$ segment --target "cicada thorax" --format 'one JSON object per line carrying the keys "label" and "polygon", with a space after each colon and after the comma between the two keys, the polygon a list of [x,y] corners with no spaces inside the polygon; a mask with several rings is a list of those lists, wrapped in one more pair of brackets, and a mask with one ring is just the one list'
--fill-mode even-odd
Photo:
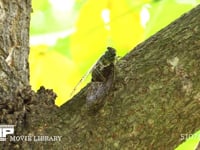
{"label": "cicada thorax", "polygon": [[109,47],[106,49],[108,49],[105,54],[101,57],[95,66],[92,71],[92,82],[105,82],[107,79],[112,70],[112,66],[113,67],[116,55],[116,50],[113,48]]}
{"label": "cicada thorax", "polygon": [[100,66],[93,70],[92,75],[92,82],[106,82],[107,78],[111,72],[112,69],[111,69],[113,66],[113,64],[109,64],[111,65],[100,67],[102,66]]}

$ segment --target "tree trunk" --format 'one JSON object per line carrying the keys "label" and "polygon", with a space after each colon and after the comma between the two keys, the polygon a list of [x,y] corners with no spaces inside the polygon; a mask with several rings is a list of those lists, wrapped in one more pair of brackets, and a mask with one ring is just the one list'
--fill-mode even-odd
{"label": "tree trunk", "polygon": [[[8,141],[2,143],[4,147],[15,149],[173,149],[183,142],[181,138],[183,134],[191,134],[198,130],[200,125],[200,83],[200,23],[200,6],[187,13],[139,45],[115,64],[114,79],[113,85],[98,107],[96,105],[88,107],[86,100],[88,92],[91,87],[92,83],[89,84],[68,102],[59,108],[54,105],[55,94],[50,90],[46,90],[42,87],[36,94],[28,86],[28,71],[27,67],[28,47],[28,27],[30,8],[30,1],[15,3],[14,1],[2,2],[1,11],[5,9],[5,15],[9,15],[14,21],[4,25],[5,20],[10,19],[6,16],[1,26],[2,38],[0,39],[1,53],[1,74],[5,73],[7,77],[0,75],[8,80],[1,80],[1,93],[7,97],[10,93],[5,92],[4,87],[9,89],[14,95],[13,101],[15,106],[8,103],[0,104],[4,109],[1,110],[1,123],[6,123],[15,124],[15,135],[37,136],[41,135],[48,136],[62,136],[61,141],[41,142],[30,141],[26,142],[20,141]],[[13,62],[9,63],[4,62],[9,53],[9,48],[13,47]],[[22,85],[23,89],[13,90]],[[19,29],[23,25],[27,30]],[[18,11],[16,18],[13,11]],[[10,102],[6,100],[1,97],[2,101]],[[20,101],[20,107],[16,107]],[[22,41],[14,42],[17,39]],[[18,117],[11,118],[15,115]],[[15,9],[10,6],[15,6]]]}
{"label": "tree trunk", "polygon": [[[22,0],[17,1],[15,0],[8,1],[4,0],[0,0],[0,30],[1,34],[0,43],[0,52],[1,56],[0,60],[1,66],[0,70],[1,74],[1,89],[7,91],[13,91],[13,87],[16,87],[23,84],[24,85],[28,85],[29,83],[29,69],[28,65],[29,43],[29,27],[30,19],[31,5],[31,1],[29,0],[26,1]],[[14,79],[11,81],[12,78],[18,78],[18,80]],[[12,85],[11,82],[16,82]],[[13,74],[10,73],[12,70]]]}

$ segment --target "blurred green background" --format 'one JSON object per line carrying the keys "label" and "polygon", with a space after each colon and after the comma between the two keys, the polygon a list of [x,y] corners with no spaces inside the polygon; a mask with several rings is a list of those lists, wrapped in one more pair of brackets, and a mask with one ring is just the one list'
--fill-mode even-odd
{"label": "blurred green background", "polygon": [[[93,64],[105,51],[107,46],[111,46],[117,49],[118,56],[123,56],[138,44],[152,35],[189,10],[193,8],[200,3],[200,0],[117,0],[100,0],[102,1],[90,0],[32,0],[33,12],[31,16],[31,26],[30,30],[31,38],[30,40],[31,48],[29,59],[30,65],[30,82],[34,90],[36,90],[42,85],[49,89],[53,89],[57,94],[56,104],[59,106],[68,100],[73,89],[85,73]],[[80,86],[76,93],[86,84],[87,81]],[[176,150],[186,149],[188,147],[184,146]],[[189,144],[194,147],[195,145]]]}

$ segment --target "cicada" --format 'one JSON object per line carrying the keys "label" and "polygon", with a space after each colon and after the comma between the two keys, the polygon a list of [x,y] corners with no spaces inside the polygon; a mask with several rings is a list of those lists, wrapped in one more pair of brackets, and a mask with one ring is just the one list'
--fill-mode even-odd
{"label": "cicada", "polygon": [[75,87],[72,92],[74,93],[77,88],[91,72],[92,79],[91,82],[87,91],[86,102],[87,105],[90,106],[93,104],[96,104],[100,102],[102,98],[104,98],[107,94],[112,85],[113,80],[114,76],[114,66],[116,58],[116,51],[115,49],[111,47],[107,47],[107,50],[96,62],[87,72],[81,79],[77,85]]}

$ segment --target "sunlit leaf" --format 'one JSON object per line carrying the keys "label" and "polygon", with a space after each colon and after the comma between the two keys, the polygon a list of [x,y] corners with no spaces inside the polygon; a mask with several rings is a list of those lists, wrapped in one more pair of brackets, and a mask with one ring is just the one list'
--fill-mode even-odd
{"label": "sunlit leaf", "polygon": [[76,67],[73,62],[66,57],[52,50],[48,52],[48,47],[44,45],[39,45],[41,46],[32,47],[30,53],[29,59],[30,65],[30,75],[31,73],[30,79],[30,83],[32,86],[33,90],[35,90],[39,89],[39,87],[43,85],[47,88],[52,89],[56,92],[58,96],[56,100],[56,104],[59,105],[63,104],[64,102],[70,98],[70,94],[72,90],[72,89],[76,84],[76,78],[78,81],[81,77]]}
{"label": "sunlit leaf", "polygon": [[182,133],[181,138],[183,138],[183,140],[187,140],[186,141],[179,145],[175,150],[195,150],[195,149],[200,141],[200,130],[198,131],[194,134],[183,134]]}
{"label": "sunlit leaf", "polygon": [[118,1],[116,2],[112,1],[114,2],[110,5],[111,23],[111,37],[116,49],[123,50],[127,50],[125,51],[118,51],[118,54],[122,55],[123,54],[129,50],[130,50],[140,42],[142,41],[144,37],[143,36],[144,30],[141,25],[140,20],[139,10],[133,7],[132,8],[124,1]]}
{"label": "sunlit leaf", "polygon": [[[107,46],[113,46],[118,50],[118,54],[121,55],[131,49],[143,39],[143,28],[141,27],[139,15],[139,9],[136,11],[130,7],[126,1],[104,0],[100,1],[88,0],[84,7],[80,11],[80,15],[77,21],[76,32],[72,36],[70,47],[71,53],[73,59],[77,64],[80,68],[84,68],[84,70],[94,63],[104,52]],[[104,11],[108,11],[107,22],[105,20],[102,16]]]}
{"label": "sunlit leaf", "polygon": [[[94,61],[97,59],[92,57],[98,57],[105,48],[106,46],[107,36],[107,32],[104,28],[104,23],[102,17],[101,19],[101,14],[102,10],[106,7],[106,0],[99,1],[97,2],[93,0],[88,0],[86,4],[84,6],[80,11],[80,15],[78,21],[77,19],[76,31],[72,36],[70,48],[73,60],[79,65],[87,60]],[[102,51],[99,53],[100,49]]]}
{"label": "sunlit leaf", "polygon": [[188,11],[197,5],[197,3],[194,4],[190,3],[186,3],[186,0],[185,3],[179,3],[178,0],[161,0],[161,1],[153,3],[149,9],[149,10],[151,17],[148,24],[147,23],[147,27],[145,31],[146,35],[146,37],[148,37],[155,33],[166,26],[167,25],[171,22],[175,20],[175,19],[179,17],[184,13]]}

